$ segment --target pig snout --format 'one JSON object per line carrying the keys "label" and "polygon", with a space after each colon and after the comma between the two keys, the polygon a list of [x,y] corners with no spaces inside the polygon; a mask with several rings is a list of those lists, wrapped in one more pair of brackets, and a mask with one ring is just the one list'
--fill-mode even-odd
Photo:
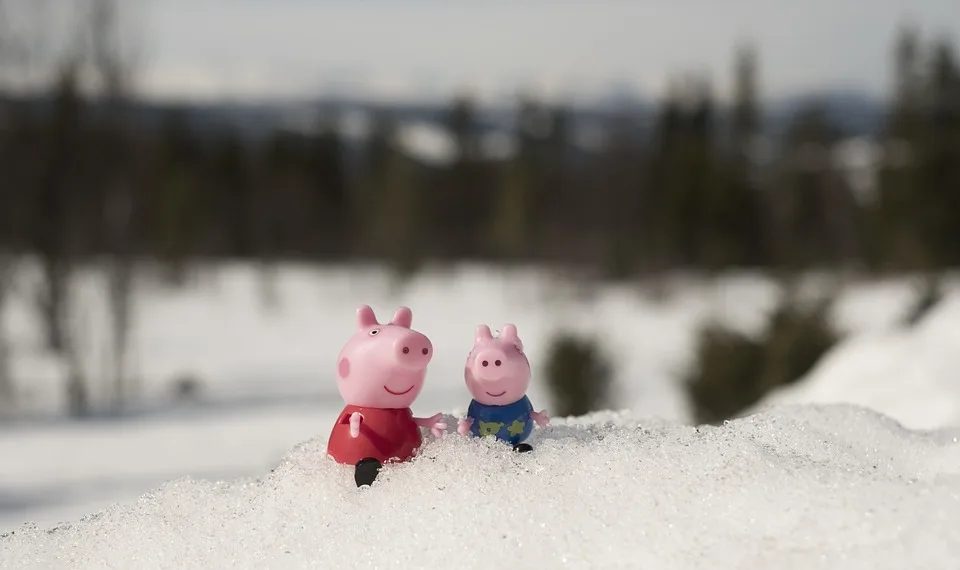
{"label": "pig snout", "polygon": [[474,361],[473,370],[474,375],[478,380],[485,381],[489,381],[498,380],[504,376],[506,370],[505,366],[507,358],[504,352],[498,349],[491,348],[482,351],[477,354]]}
{"label": "pig snout", "polygon": [[395,347],[397,358],[401,366],[405,368],[416,370],[425,368],[432,358],[433,348],[431,343],[427,337],[416,333],[402,335],[396,340]]}

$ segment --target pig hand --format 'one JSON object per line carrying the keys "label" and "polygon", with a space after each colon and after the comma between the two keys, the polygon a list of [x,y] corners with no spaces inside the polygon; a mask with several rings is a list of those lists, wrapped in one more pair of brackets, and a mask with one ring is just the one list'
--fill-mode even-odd
{"label": "pig hand", "polygon": [[443,430],[447,429],[447,424],[444,422],[437,422],[433,424],[431,430],[432,434],[438,439],[442,438],[444,433]]}
{"label": "pig hand", "polygon": [[359,430],[361,422],[363,418],[362,414],[358,412],[354,412],[350,417],[349,424],[350,422],[350,433],[351,437],[356,438],[359,436]]}
{"label": "pig hand", "polygon": [[549,423],[550,419],[545,409],[540,412],[534,412],[536,411],[530,413],[531,418],[541,427],[546,427]]}
{"label": "pig hand", "polygon": [[445,430],[447,426],[446,422],[441,421],[443,416],[442,413],[438,413],[428,418],[415,418],[415,422],[420,426],[430,428],[432,434],[438,439],[443,436],[443,430]]}
{"label": "pig hand", "polygon": [[467,417],[459,420],[458,425],[458,433],[462,436],[466,436],[470,431],[473,422],[472,418]]}

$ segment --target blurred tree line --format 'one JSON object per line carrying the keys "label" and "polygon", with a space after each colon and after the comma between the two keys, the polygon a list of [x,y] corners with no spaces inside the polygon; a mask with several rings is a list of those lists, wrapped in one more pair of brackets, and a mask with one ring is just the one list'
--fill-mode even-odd
{"label": "blurred tree line", "polygon": [[790,270],[855,264],[878,270],[930,269],[960,262],[960,72],[950,43],[923,44],[915,32],[905,30],[896,51],[897,84],[884,131],[876,194],[860,196],[837,160],[837,147],[844,135],[816,104],[799,112],[780,141],[763,138],[756,53],[746,47],[736,54],[734,99],[728,114],[721,111],[706,80],[692,76],[676,83],[661,103],[649,137],[641,138],[635,126],[643,117],[624,115],[612,119],[601,147],[588,151],[572,142],[567,109],[526,99],[517,106],[516,153],[500,160],[482,154],[476,108],[467,96],[451,103],[446,127],[457,144],[453,162],[434,166],[403,152],[393,118],[381,113],[358,158],[348,155],[334,118],[326,118],[309,134],[278,130],[266,141],[254,141],[229,128],[213,136],[198,133],[181,113],[173,109],[156,129],[135,121],[119,64],[94,45],[92,61],[104,84],[96,98],[81,95],[79,61],[67,61],[56,75],[45,104],[6,96],[0,116],[0,212],[0,244],[9,250],[41,253],[51,272],[63,271],[63,261],[105,254],[150,256],[173,263],[212,257],[315,260],[386,259],[402,272],[412,271],[424,260],[484,259],[502,261],[540,261],[586,265],[615,278],[674,268],[764,267]]}

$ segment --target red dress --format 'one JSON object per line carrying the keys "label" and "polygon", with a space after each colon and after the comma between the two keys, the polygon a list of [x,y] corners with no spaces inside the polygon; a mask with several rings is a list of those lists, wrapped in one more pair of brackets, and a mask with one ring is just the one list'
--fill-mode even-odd
{"label": "red dress", "polygon": [[[390,461],[406,461],[414,455],[422,443],[421,433],[413,418],[413,414],[410,408],[385,409],[346,405],[334,425],[328,442],[327,453],[339,463],[353,465],[365,458],[374,458],[383,463]],[[350,433],[350,417],[355,412],[360,412],[363,417],[359,427],[359,435],[354,439]]]}

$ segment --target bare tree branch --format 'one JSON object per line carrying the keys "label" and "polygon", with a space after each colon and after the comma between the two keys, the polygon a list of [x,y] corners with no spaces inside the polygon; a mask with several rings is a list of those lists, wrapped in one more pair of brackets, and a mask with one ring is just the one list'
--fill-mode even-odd
{"label": "bare tree branch", "polygon": [[2,326],[2,320],[15,272],[15,261],[12,256],[0,252],[0,417],[10,415],[16,410],[17,398],[14,379],[11,373],[9,344]]}
{"label": "bare tree branch", "polygon": [[[115,251],[106,268],[112,343],[112,366],[114,407],[118,412],[127,404],[128,388],[127,355],[134,311],[135,262],[128,245],[133,241],[134,226],[133,221],[134,197],[131,160],[121,160],[120,165],[105,171],[103,180],[105,224]],[[122,26],[118,3],[114,0],[89,0],[88,24],[90,59],[94,81],[107,106],[108,121],[106,135],[118,151],[126,147],[123,109],[130,95],[134,66],[137,59],[121,38]]]}

